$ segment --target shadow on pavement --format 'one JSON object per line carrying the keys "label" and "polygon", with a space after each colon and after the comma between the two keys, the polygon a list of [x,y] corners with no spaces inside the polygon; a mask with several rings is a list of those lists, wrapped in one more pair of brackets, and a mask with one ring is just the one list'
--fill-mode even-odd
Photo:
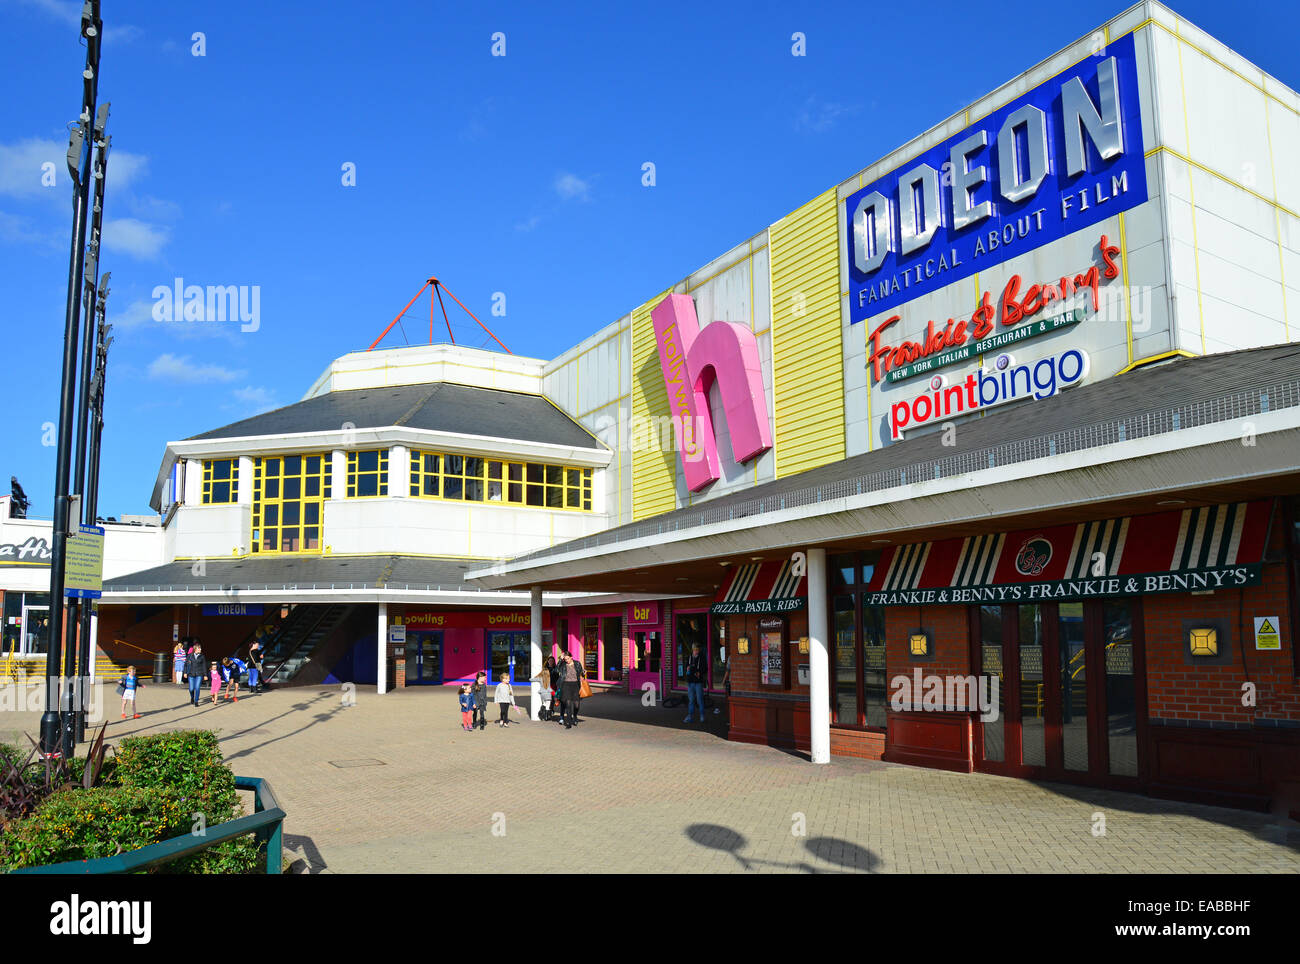
{"label": "shadow on pavement", "polygon": [[[703,847],[729,853],[747,872],[762,867],[813,874],[824,872],[813,865],[801,861],[793,863],[746,857],[740,852],[748,846],[748,840],[737,831],[721,825],[700,823],[687,826],[685,834],[689,840]],[[883,864],[879,857],[869,850],[849,841],[831,837],[818,837],[805,840],[804,847],[816,858],[847,870],[874,872]]]}
{"label": "shadow on pavement", "polygon": [[290,869],[290,873],[320,874],[327,868],[327,864],[314,842],[310,837],[303,835],[284,834],[282,838],[283,852],[287,854],[296,854],[300,856],[292,862]]}
{"label": "shadow on pavement", "polygon": [[650,706],[643,705],[641,696],[614,692],[599,692],[582,701],[579,710],[579,717],[605,720],[708,733],[721,739],[726,740],[729,727],[725,699],[715,698],[705,705],[705,723],[685,723],[686,704],[685,700],[668,707],[662,701]]}

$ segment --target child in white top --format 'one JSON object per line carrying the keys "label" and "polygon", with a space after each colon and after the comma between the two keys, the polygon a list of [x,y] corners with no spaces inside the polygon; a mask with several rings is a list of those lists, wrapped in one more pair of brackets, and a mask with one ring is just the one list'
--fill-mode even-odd
{"label": "child in white top", "polygon": [[515,703],[513,691],[508,681],[509,677],[507,673],[501,673],[500,681],[495,690],[494,701],[499,705],[500,713],[499,726],[505,727],[510,725],[509,716],[509,710]]}

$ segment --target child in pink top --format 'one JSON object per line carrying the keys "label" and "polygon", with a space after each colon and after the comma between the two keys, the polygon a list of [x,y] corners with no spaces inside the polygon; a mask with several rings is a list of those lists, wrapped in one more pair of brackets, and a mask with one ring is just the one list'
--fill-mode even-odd
{"label": "child in pink top", "polygon": [[210,673],[211,681],[211,703],[216,704],[222,684],[222,679],[218,663],[214,661],[211,667]]}

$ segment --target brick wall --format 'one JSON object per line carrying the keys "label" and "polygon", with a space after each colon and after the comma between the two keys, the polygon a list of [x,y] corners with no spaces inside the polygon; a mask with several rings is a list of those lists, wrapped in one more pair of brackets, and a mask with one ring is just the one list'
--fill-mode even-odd
{"label": "brick wall", "polygon": [[[1239,590],[1220,590],[1211,595],[1161,595],[1144,597],[1149,717],[1156,719],[1251,725],[1255,720],[1300,721],[1300,689],[1294,672],[1292,628],[1288,603],[1285,563],[1265,563],[1262,585]],[[1227,624],[1231,640],[1232,661],[1224,665],[1188,665],[1184,655],[1183,621],[1192,618],[1221,619]],[[1282,649],[1274,651],[1257,651],[1254,647],[1254,617],[1278,617]],[[1256,706],[1242,705],[1242,687],[1247,681],[1256,684]],[[1281,531],[1275,531],[1269,554],[1282,550]]]}
{"label": "brick wall", "polygon": [[[886,661],[888,694],[893,695],[892,679],[898,675],[911,676],[915,668],[921,669],[923,675],[964,676],[972,673],[969,656],[969,615],[967,606],[931,606],[922,607],[918,612],[917,607],[889,607],[886,611]],[[909,648],[909,637],[916,628],[923,628],[929,631],[935,658],[928,661],[911,659]]]}
{"label": "brick wall", "polygon": [[[731,667],[731,678],[733,693],[779,693],[807,698],[810,686],[798,683],[797,668],[800,663],[808,661],[808,657],[799,655],[797,644],[799,638],[807,635],[808,618],[806,610],[785,614],[789,644],[786,648],[786,686],[780,689],[762,686],[760,679],[759,620],[770,617],[755,615],[733,615],[714,619],[725,618],[728,658],[733,661]],[[750,652],[746,655],[738,654],[737,641],[742,635],[750,639]]]}

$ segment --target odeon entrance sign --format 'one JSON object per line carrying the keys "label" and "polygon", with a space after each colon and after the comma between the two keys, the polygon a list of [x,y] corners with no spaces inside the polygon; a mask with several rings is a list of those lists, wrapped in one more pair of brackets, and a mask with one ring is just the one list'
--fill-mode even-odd
{"label": "odeon entrance sign", "polygon": [[1134,41],[1130,34],[1064,71],[849,196],[843,202],[847,228],[850,322],[855,323],[1106,219],[1147,200]]}

